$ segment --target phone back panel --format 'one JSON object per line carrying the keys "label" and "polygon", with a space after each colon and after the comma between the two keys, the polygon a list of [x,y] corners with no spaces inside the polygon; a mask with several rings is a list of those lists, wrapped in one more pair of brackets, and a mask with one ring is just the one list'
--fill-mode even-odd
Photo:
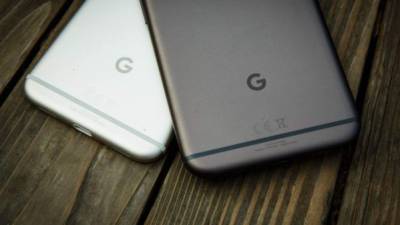
{"label": "phone back panel", "polygon": [[209,0],[146,0],[153,32],[159,54],[166,86],[175,121],[175,125],[186,161],[193,169],[202,172],[218,172],[259,162],[281,159],[296,154],[343,142],[353,137],[357,132],[357,120],[352,99],[334,49],[317,4],[314,0],[221,0],[217,1]]}
{"label": "phone back panel", "polygon": [[28,97],[43,108],[68,122],[87,130],[95,136],[125,154],[137,160],[144,161],[153,160],[162,154],[172,131],[172,123],[150,34],[144,18],[139,0],[86,0],[78,11],[60,34],[29,76],[26,83],[26,90]]}

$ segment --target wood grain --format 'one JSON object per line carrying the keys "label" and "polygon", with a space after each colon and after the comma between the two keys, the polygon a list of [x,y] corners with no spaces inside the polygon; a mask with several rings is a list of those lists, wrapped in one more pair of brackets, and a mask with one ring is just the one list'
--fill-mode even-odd
{"label": "wood grain", "polygon": [[21,0],[17,1],[13,0],[4,0],[0,2],[0,95],[5,87],[18,70],[32,49],[56,15],[68,0]]}
{"label": "wood grain", "polygon": [[400,224],[400,111],[400,8],[400,2],[395,0],[388,0],[378,39],[376,51],[364,107],[363,127],[361,137],[358,142],[350,169],[339,219],[339,224],[345,225],[350,224],[356,225],[361,224],[390,224],[395,225]]}
{"label": "wood grain", "polygon": [[[400,64],[400,3],[395,0],[388,0],[383,20],[378,33],[373,33],[381,0],[320,0],[321,7],[331,32],[354,95],[358,95],[368,53],[373,35],[379,36],[364,108],[363,129],[358,142],[322,155],[315,155],[292,161],[286,164],[261,168],[256,171],[212,180],[196,177],[184,168],[180,156],[176,156],[165,180],[160,174],[167,164],[167,158],[152,164],[136,163],[116,153],[41,112],[24,98],[23,80],[19,81],[0,109],[0,224],[137,224],[140,218],[144,219],[145,206],[151,206],[150,196],[158,187],[154,185],[158,179],[163,184],[147,219],[146,224],[326,224],[342,157],[341,151],[356,148],[339,217],[339,224],[400,224],[399,138],[400,124]],[[83,0],[75,0],[59,25],[51,31],[49,37],[43,35],[65,4],[66,0],[23,0],[15,1],[5,0],[0,2],[0,96],[11,79],[19,78],[17,72],[26,72],[25,63],[31,68],[40,58],[68,20],[79,7]],[[32,63],[29,58],[36,55],[32,48],[41,47]],[[42,45],[37,41],[45,37],[47,41]]]}
{"label": "wood grain", "polygon": [[[24,79],[21,79],[4,103],[0,109],[0,224],[134,224],[138,221],[161,170],[165,163],[165,159],[152,164],[144,164],[136,163],[129,159],[80,134],[71,128],[41,112],[24,97],[23,86]],[[80,6],[82,1],[76,0],[72,4],[58,26],[53,30],[35,58],[26,73],[31,69],[40,58],[60,31]],[[10,32],[5,39],[10,46],[16,46],[21,41],[19,32]],[[35,11],[38,15],[25,18],[27,24],[35,24],[38,17],[42,18],[42,13]],[[29,8],[40,8],[43,1],[31,1]],[[11,9],[16,6],[1,2],[0,6]],[[36,36],[29,39],[30,47],[37,40]],[[23,61],[24,54],[16,56],[17,61]],[[16,5],[24,3],[20,0]],[[14,22],[20,23],[18,19]]]}
{"label": "wood grain", "polygon": [[342,64],[346,72],[347,78],[354,95],[357,93],[365,64],[365,59],[371,42],[372,34],[381,1],[377,0],[370,0],[366,1],[356,0],[344,1],[324,0],[320,0],[320,4],[326,19],[331,35],[335,43]]}
{"label": "wood grain", "polygon": [[[320,156],[314,156],[292,161],[288,164],[261,169],[233,177],[222,178],[218,181],[202,179],[193,175],[184,168],[179,155],[175,160],[167,176],[163,186],[146,222],[148,224],[268,224],[325,224],[330,209],[331,201],[341,161],[341,151],[348,149],[345,147]],[[327,21],[354,95],[358,93],[359,87],[369,48],[379,7],[380,1],[376,0],[339,0],[337,1],[321,1],[321,6]]]}

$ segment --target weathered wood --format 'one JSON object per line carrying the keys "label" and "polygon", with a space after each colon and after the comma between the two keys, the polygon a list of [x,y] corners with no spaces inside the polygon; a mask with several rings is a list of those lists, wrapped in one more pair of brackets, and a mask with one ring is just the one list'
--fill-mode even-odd
{"label": "weathered wood", "polygon": [[41,37],[48,26],[62,7],[68,0],[23,0],[19,1],[11,0],[4,0],[0,2],[0,95],[8,83],[12,78],[20,67],[23,62],[38,40]]}
{"label": "weathered wood", "polygon": [[363,129],[355,151],[348,178],[339,218],[339,224],[345,225],[350,224],[354,225],[363,224],[388,224],[396,225],[400,223],[400,99],[400,2],[396,0],[388,0],[380,31],[369,85],[364,106]]}
{"label": "weathered wood", "polygon": [[[21,80],[0,109],[0,224],[136,224],[165,163],[165,159],[150,165],[136,163],[79,134],[72,129],[41,112],[24,98]],[[180,156],[176,157],[146,222],[152,224],[319,224],[326,222],[341,160],[341,154],[337,149],[322,156],[311,156],[284,164],[218,180],[204,179],[194,176],[183,167]],[[400,224],[400,185],[398,177],[399,166],[399,85],[400,19],[397,13],[400,9],[398,1],[389,0],[379,39],[371,80],[366,99],[363,130],[357,146],[339,219],[340,224]],[[0,94],[26,58],[65,1],[59,0],[0,1]],[[354,95],[357,94],[378,10],[380,0],[321,0],[321,5],[349,80]],[[75,0],[66,16],[42,48],[35,60],[39,59],[60,29],[78,7],[82,0]]]}
{"label": "weathered wood", "polygon": [[372,36],[371,33],[375,24],[378,11],[378,7],[381,1],[379,0],[370,0],[366,1],[356,0],[345,1],[327,0],[319,0],[332,37],[334,40],[342,64],[346,72],[347,78],[354,95],[356,95],[365,63],[365,59],[369,48]]}
{"label": "weathered wood", "polygon": [[[314,156],[293,161],[288,164],[262,169],[248,173],[215,181],[200,178],[193,175],[184,168],[179,155],[175,160],[169,172],[147,220],[147,224],[268,224],[320,224],[324,223],[330,209],[331,198],[333,194],[341,160],[340,148],[321,156]],[[380,1],[376,0],[340,0],[338,1],[321,1],[322,8],[327,19],[328,23],[353,92],[356,96],[358,90],[371,39]]]}
{"label": "weathered wood", "polygon": [[[165,163],[165,159],[152,164],[144,164],[136,163],[119,154],[80,134],[57,120],[50,117],[36,108],[24,97],[23,88],[23,82],[22,78],[0,109],[0,224],[129,224],[135,224],[139,219],[155,183]],[[82,0],[75,0],[61,22],[46,41],[30,66],[28,72],[44,53],[58,33],[81,4]],[[20,32],[10,32],[6,39],[10,46],[18,46]],[[25,23],[34,24],[38,17],[42,19],[44,11],[36,12],[36,17],[27,17]],[[29,7],[37,9],[40,1],[31,1]],[[37,38],[31,38],[29,46],[34,45]],[[19,55],[17,61],[22,61],[25,54]],[[1,2],[0,6],[7,7],[5,3]]]}

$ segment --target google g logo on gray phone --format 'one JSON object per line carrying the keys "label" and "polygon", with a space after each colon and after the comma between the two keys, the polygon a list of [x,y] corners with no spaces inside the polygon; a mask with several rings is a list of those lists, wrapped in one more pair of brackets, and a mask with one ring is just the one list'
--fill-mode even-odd
{"label": "google g logo on gray phone", "polygon": [[264,78],[258,73],[254,73],[249,76],[247,80],[247,84],[249,88],[255,91],[260,91],[266,88],[267,82],[266,78]]}
{"label": "google g logo on gray phone", "polygon": [[121,73],[126,74],[131,72],[133,68],[133,60],[131,58],[127,57],[121,57],[123,58],[119,58],[116,63],[116,67],[117,71]]}

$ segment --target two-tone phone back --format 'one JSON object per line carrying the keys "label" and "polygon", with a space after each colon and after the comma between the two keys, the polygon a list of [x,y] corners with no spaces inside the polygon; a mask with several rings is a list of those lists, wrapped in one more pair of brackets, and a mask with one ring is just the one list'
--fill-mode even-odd
{"label": "two-tone phone back", "polygon": [[168,95],[178,137],[184,157],[188,165],[197,172],[215,173],[256,163],[282,159],[291,156],[346,142],[357,134],[358,122],[353,101],[338,59],[317,4],[315,0],[221,0],[217,1],[211,0],[146,0],[148,13],[163,72],[164,82]]}
{"label": "two-tone phone back", "polygon": [[40,61],[35,67],[26,81],[25,88],[28,97],[43,109],[71,124],[81,132],[100,140],[124,154],[130,157],[143,162],[153,161],[163,155],[168,141],[172,132],[172,124],[155,53],[139,0],[86,0]]}

